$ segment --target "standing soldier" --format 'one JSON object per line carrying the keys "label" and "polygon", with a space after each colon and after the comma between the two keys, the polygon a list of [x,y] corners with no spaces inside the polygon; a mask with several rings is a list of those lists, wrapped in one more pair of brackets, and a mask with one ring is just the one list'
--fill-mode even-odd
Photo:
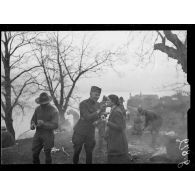
{"label": "standing soldier", "polygon": [[52,147],[54,147],[54,134],[53,130],[58,128],[58,123],[59,117],[58,112],[56,108],[49,103],[53,99],[46,93],[44,92],[40,94],[40,96],[34,101],[38,104],[41,104],[35,110],[35,111],[31,120],[31,130],[34,130],[36,127],[36,132],[33,138],[32,150],[33,154],[33,163],[36,164],[40,164],[40,162],[39,155],[42,149],[43,148],[44,148],[45,156],[45,162],[46,164],[50,164],[52,163],[51,152]]}
{"label": "standing soldier", "polygon": [[141,116],[141,115],[138,111],[135,118],[134,118],[133,133],[133,134],[138,135],[142,135],[144,127],[144,123],[142,117],[144,116]]}
{"label": "standing soldier", "polygon": [[152,136],[152,147],[154,147],[156,143],[157,136],[162,125],[162,117],[154,112],[153,111],[145,110],[140,107],[139,106],[138,111],[139,113],[145,117],[145,129],[143,130],[147,130],[151,132]]}
{"label": "standing soldier", "polygon": [[101,88],[92,85],[90,93],[90,98],[87,99],[81,102],[79,107],[80,111],[80,118],[76,125],[75,124],[72,140],[74,147],[73,163],[78,165],[79,160],[79,156],[82,149],[83,145],[86,153],[86,164],[92,164],[92,153],[95,146],[95,127],[93,123],[99,119],[101,114],[104,109],[105,106],[103,105],[99,107],[97,102],[100,96],[101,92]]}

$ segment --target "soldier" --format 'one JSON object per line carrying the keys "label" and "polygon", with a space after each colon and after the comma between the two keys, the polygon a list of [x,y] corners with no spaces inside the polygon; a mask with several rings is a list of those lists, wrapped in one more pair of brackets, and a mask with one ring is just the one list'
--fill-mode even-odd
{"label": "soldier", "polygon": [[139,111],[134,119],[134,123],[133,128],[134,129],[133,134],[140,135],[142,135],[143,129],[144,124],[143,126],[143,120],[141,114],[140,115]]}
{"label": "soldier", "polygon": [[95,146],[95,127],[93,123],[99,119],[101,114],[105,108],[105,105],[102,105],[99,107],[97,102],[100,96],[101,92],[101,88],[92,85],[90,93],[90,98],[87,99],[81,102],[79,107],[80,111],[80,116],[79,120],[75,126],[73,135],[72,140],[74,149],[73,162],[74,164],[78,164],[79,160],[79,156],[82,149],[83,145],[86,153],[86,164],[92,164],[92,153]]}
{"label": "soldier", "polygon": [[41,93],[39,97],[35,99],[35,102],[41,105],[36,108],[32,118],[31,121],[31,130],[34,130],[36,127],[36,132],[33,138],[32,150],[33,154],[33,163],[36,164],[40,164],[40,162],[39,155],[42,149],[43,148],[44,148],[45,156],[45,163],[47,164],[51,164],[52,162],[51,154],[51,150],[54,146],[54,134],[53,130],[58,128],[58,123],[59,117],[58,112],[56,108],[49,103],[52,99],[47,93],[43,92],[44,93]]}
{"label": "soldier", "polygon": [[151,132],[152,136],[152,147],[154,147],[156,143],[157,136],[159,132],[160,128],[162,125],[162,117],[154,112],[153,111],[145,110],[140,107],[139,106],[138,111],[139,113],[145,117],[145,126],[144,130],[147,130]]}

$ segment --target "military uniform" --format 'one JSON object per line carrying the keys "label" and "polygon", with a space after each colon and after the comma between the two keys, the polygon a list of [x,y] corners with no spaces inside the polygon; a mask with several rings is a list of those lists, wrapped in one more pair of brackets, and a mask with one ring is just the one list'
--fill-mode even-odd
{"label": "military uniform", "polygon": [[[50,104],[49,104],[42,106],[38,106],[35,110],[35,111],[31,120],[31,124],[34,123],[37,127],[36,128],[36,132],[33,138],[32,148],[33,156],[33,163],[36,164],[40,164],[39,155],[42,149],[43,148],[44,148],[45,156],[45,162],[46,164],[50,164],[52,163],[51,154],[51,150],[53,146],[54,148],[54,134],[53,130],[58,128],[58,123],[59,117],[58,112],[56,108]],[[37,126],[38,123],[38,120],[43,120],[44,122],[45,123],[41,126]]]}
{"label": "military uniform", "polygon": [[133,130],[134,128],[133,134],[140,135],[142,135],[144,127],[144,123],[143,116],[141,116],[138,112],[136,116],[134,119]]}
{"label": "military uniform", "polygon": [[162,124],[162,120],[161,116],[153,112],[153,111],[146,110],[144,111],[145,121],[145,127],[152,127],[148,129],[152,132],[155,131],[158,131]]}
{"label": "military uniform", "polygon": [[93,123],[100,118],[100,114],[97,114],[97,110],[99,106],[98,103],[89,98],[90,99],[85,100],[80,103],[80,118],[74,128],[74,132],[73,134],[72,141],[74,145],[74,150],[73,163],[76,164],[77,164],[79,160],[79,156],[83,146],[84,144],[84,148],[86,153],[86,162],[87,164],[91,164],[92,162],[92,153],[95,146],[95,127]]}

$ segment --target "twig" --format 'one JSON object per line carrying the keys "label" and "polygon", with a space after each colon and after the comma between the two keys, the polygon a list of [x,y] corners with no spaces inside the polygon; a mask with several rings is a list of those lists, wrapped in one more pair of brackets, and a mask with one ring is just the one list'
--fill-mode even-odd
{"label": "twig", "polygon": [[64,147],[62,147],[62,151],[69,157],[71,156],[65,151]]}

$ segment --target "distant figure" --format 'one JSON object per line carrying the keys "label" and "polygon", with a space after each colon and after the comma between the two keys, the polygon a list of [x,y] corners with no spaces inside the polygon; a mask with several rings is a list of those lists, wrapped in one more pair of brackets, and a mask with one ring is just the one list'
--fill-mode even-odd
{"label": "distant figure", "polygon": [[145,117],[145,125],[144,130],[147,130],[151,132],[152,138],[152,147],[155,147],[156,141],[157,136],[162,125],[162,117],[154,112],[153,111],[145,110],[141,107],[138,107],[138,112]]}
{"label": "distant figure", "polygon": [[39,97],[35,99],[35,103],[40,104],[36,109],[31,120],[31,130],[34,130],[36,127],[36,132],[33,138],[32,150],[33,154],[33,164],[40,164],[40,161],[39,156],[42,149],[43,148],[44,148],[45,158],[45,162],[46,164],[50,164],[52,163],[51,150],[54,146],[54,134],[53,130],[57,129],[58,127],[59,116],[58,112],[56,108],[49,103],[52,99],[47,93],[43,92],[44,93],[41,93]]}
{"label": "distant figure", "polygon": [[135,118],[134,119],[133,132],[132,133],[136,135],[142,135],[144,127],[144,124],[143,119],[139,112],[137,112],[137,114]]}
{"label": "distant figure", "polygon": [[119,100],[120,105],[118,106],[120,107],[123,114],[126,120],[126,111],[124,105],[124,101],[123,97],[120,97]]}
{"label": "distant figure", "polygon": [[126,121],[124,115],[121,110],[118,96],[114,95],[108,95],[109,101],[107,102],[107,106],[111,107],[111,112],[109,118],[104,120],[107,126],[106,136],[107,146],[107,155],[108,153],[107,159],[107,163],[110,164],[125,164],[129,163],[128,150],[128,144],[126,134],[126,127],[125,123]]}
{"label": "distant figure", "polygon": [[131,111],[127,110],[126,115],[126,119],[129,124],[130,122],[130,112]]}
{"label": "distant figure", "polygon": [[73,117],[73,129],[74,127],[78,121],[79,119],[79,113],[72,109],[71,109],[67,111],[67,115],[72,115]]}
{"label": "distant figure", "polygon": [[12,146],[15,144],[14,138],[10,132],[8,132],[5,126],[2,126],[1,129],[1,148],[4,148]]}

